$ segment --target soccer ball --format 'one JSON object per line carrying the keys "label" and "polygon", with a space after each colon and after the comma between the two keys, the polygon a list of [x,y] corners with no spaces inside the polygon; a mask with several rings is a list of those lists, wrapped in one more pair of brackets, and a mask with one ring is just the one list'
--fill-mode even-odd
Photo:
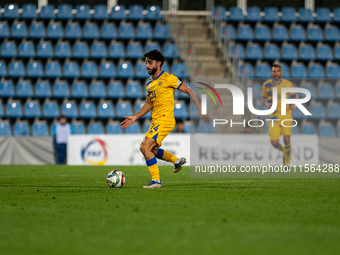
{"label": "soccer ball", "polygon": [[109,172],[106,179],[107,181],[108,186],[112,188],[118,188],[122,187],[125,183],[125,177],[123,172],[118,170],[114,170],[110,172]]}

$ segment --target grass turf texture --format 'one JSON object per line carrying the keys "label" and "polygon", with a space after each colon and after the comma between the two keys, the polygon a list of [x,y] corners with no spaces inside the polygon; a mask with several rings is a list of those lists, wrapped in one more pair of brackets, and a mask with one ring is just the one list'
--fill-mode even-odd
{"label": "grass turf texture", "polygon": [[338,254],[340,246],[340,212],[339,179],[208,179],[189,179],[189,168],[184,168],[179,174],[174,174],[171,167],[161,166],[161,175],[164,187],[156,190],[141,189],[150,179],[146,167],[118,167],[126,175],[126,185],[120,189],[111,189],[106,185],[106,174],[115,167],[35,166],[0,166],[0,255],[15,254],[178,254],[222,254]]}

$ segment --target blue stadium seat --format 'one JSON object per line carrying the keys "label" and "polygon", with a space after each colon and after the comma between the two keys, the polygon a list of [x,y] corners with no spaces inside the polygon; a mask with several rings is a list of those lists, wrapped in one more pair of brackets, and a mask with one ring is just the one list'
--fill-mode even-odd
{"label": "blue stadium seat", "polygon": [[149,128],[151,124],[151,122],[147,120],[146,121],[145,120],[143,124],[142,131],[143,133],[147,133]]}
{"label": "blue stadium seat", "polygon": [[291,40],[296,41],[304,41],[306,40],[306,36],[304,27],[301,25],[295,25],[291,27],[290,32],[290,36]]}
{"label": "blue stadium seat", "polygon": [[284,7],[281,9],[282,15],[281,20],[288,23],[293,22],[297,21],[295,13],[296,12],[295,8],[291,7]]}
{"label": "blue stadium seat", "polygon": [[297,51],[297,49],[295,45],[291,44],[287,44],[282,46],[282,58],[286,60],[293,60],[298,58]]}
{"label": "blue stadium seat", "polygon": [[340,79],[340,66],[338,64],[334,63],[330,63],[326,65],[326,76],[329,78],[333,78]]}
{"label": "blue stadium seat", "polygon": [[95,23],[88,23],[84,25],[83,30],[83,34],[84,38],[89,39],[95,39],[99,38],[99,29],[97,24]]}
{"label": "blue stadium seat", "polygon": [[340,104],[338,103],[332,103],[330,104],[329,104],[327,108],[328,116],[331,119],[336,120],[340,119]]}
{"label": "blue stadium seat", "polygon": [[132,63],[128,62],[123,62],[119,64],[118,69],[118,76],[124,79],[133,78],[134,76],[134,72]]}
{"label": "blue stadium seat", "polygon": [[265,16],[265,21],[270,22],[275,22],[279,21],[278,10],[278,8],[274,7],[266,7],[264,8]]}
{"label": "blue stadium seat", "polygon": [[18,122],[14,124],[13,129],[13,135],[16,136],[28,136],[30,135],[30,131],[29,126],[27,122],[19,122],[18,124]]}
{"label": "blue stadium seat", "polygon": [[26,23],[22,22],[14,22],[12,25],[12,32],[11,30],[12,37],[17,38],[17,39],[26,38],[28,35]]}
{"label": "blue stadium seat", "polygon": [[208,123],[202,124],[203,123],[199,124],[198,129],[198,133],[213,133],[214,130],[213,129],[212,125]]}
{"label": "blue stadium seat", "polygon": [[112,103],[110,102],[103,102],[98,104],[98,116],[103,119],[115,118],[114,107]]}
{"label": "blue stadium seat", "polygon": [[248,7],[247,10],[247,17],[248,21],[255,22],[262,21],[262,18],[260,13],[261,11],[259,7]]}
{"label": "blue stadium seat", "polygon": [[90,96],[93,98],[99,99],[100,98],[106,98],[106,90],[104,82],[100,81],[92,81],[90,85]]}
{"label": "blue stadium seat", "polygon": [[84,118],[85,119],[96,118],[97,116],[95,106],[96,105],[92,102],[84,102],[80,104],[80,117]]}
{"label": "blue stadium seat", "polygon": [[117,74],[116,73],[116,69],[115,64],[111,61],[105,61],[100,64],[99,73],[100,77],[105,78],[115,78]]}
{"label": "blue stadium seat", "polygon": [[47,28],[47,36],[52,39],[60,39],[64,37],[64,34],[62,24],[59,22],[55,22],[51,21]]}
{"label": "blue stadium seat", "polygon": [[273,28],[273,39],[277,41],[284,41],[289,39],[288,34],[288,32],[286,26],[282,25],[274,25]]}
{"label": "blue stadium seat", "polygon": [[174,117],[177,119],[181,119],[185,118],[186,119],[190,117],[188,113],[186,104],[183,102],[177,101],[179,102],[175,102],[174,111]]}
{"label": "blue stadium seat", "polygon": [[106,24],[104,23],[101,28],[101,37],[104,39],[109,39],[107,40],[116,39],[117,37],[117,29],[115,24],[109,23]]}
{"label": "blue stadium seat", "polygon": [[260,45],[256,43],[257,44],[253,43],[254,44],[248,44],[246,48],[246,55],[248,59],[254,59],[252,60],[258,59],[262,59],[263,55],[262,54],[262,49]]}
{"label": "blue stadium seat", "polygon": [[43,23],[44,22],[32,22],[30,26],[29,27],[29,35],[31,38],[38,39],[45,38],[46,36],[45,27]]}
{"label": "blue stadium seat", "polygon": [[247,86],[250,87],[251,87],[253,91],[253,94],[252,95],[254,99],[261,99],[262,97],[262,88],[261,84],[254,82],[256,83],[254,83],[250,85]]}
{"label": "blue stadium seat", "polygon": [[340,45],[336,44],[334,46],[334,58],[338,60],[340,60]]}
{"label": "blue stadium seat", "polygon": [[4,22],[0,22],[0,38],[8,38],[10,37],[9,28],[7,23],[6,21]]}
{"label": "blue stadium seat", "polygon": [[338,27],[334,26],[326,26],[325,29],[325,39],[328,41],[339,41],[340,39],[340,35]]}
{"label": "blue stadium seat", "polygon": [[[145,103],[143,102],[136,102],[134,106],[134,112],[135,114],[142,108]],[[149,111],[149,112],[145,114],[145,115],[140,118],[140,119],[144,119],[146,118],[151,119],[152,117],[152,111]]]}
{"label": "blue stadium seat", "polygon": [[311,94],[311,99],[318,99],[318,98],[315,85],[312,83],[305,83],[301,85],[301,87],[307,89]]}
{"label": "blue stadium seat", "polygon": [[69,42],[68,41],[66,42],[57,42],[55,48],[55,53],[57,58],[67,58],[71,57],[71,47]]}
{"label": "blue stadium seat", "polygon": [[302,124],[301,129],[301,134],[312,135],[313,135],[317,134],[316,130],[316,126],[314,124],[310,123],[306,124]]}
{"label": "blue stadium seat", "polygon": [[140,42],[132,42],[127,45],[127,57],[131,58],[129,59],[134,59],[143,58],[143,50],[142,46]]}
{"label": "blue stadium seat", "polygon": [[17,50],[15,42],[9,41],[7,42],[3,42],[1,45],[1,55],[5,58],[12,58],[17,56]]}
{"label": "blue stadium seat", "polygon": [[126,85],[126,93],[128,98],[133,99],[145,97],[144,96],[142,92],[142,87],[140,82],[138,81],[129,81]]}
{"label": "blue stadium seat", "polygon": [[19,80],[16,87],[16,93],[18,97],[23,98],[32,97],[34,96],[33,93],[32,85],[30,80]]}
{"label": "blue stadium seat", "polygon": [[136,37],[141,40],[145,40],[152,39],[153,37],[152,28],[150,24],[149,23],[145,23],[143,24],[139,24],[137,27],[137,32]]}
{"label": "blue stadium seat", "polygon": [[333,19],[334,21],[339,23],[340,21],[340,8],[338,7],[339,8],[334,8],[333,11]]}
{"label": "blue stadium seat", "polygon": [[133,39],[135,38],[135,34],[134,27],[132,24],[128,23],[124,24],[121,24],[119,27],[119,37],[122,39],[128,40]]}
{"label": "blue stadium seat", "polygon": [[246,41],[251,40],[253,40],[253,31],[252,27],[248,24],[244,24],[246,25],[239,25],[237,31],[237,33],[238,39]]}
{"label": "blue stadium seat", "polygon": [[120,127],[119,123],[108,123],[106,127],[107,134],[120,134],[124,133],[122,131],[121,125]]}
{"label": "blue stadium seat", "polygon": [[19,17],[19,8],[18,4],[5,4],[4,9],[4,17],[7,19],[18,19]]}
{"label": "blue stadium seat", "polygon": [[117,115],[118,118],[123,118],[123,116],[129,116],[133,115],[132,108],[132,106],[130,102],[129,101],[127,102],[123,102],[117,103],[116,107]]}
{"label": "blue stadium seat", "polygon": [[311,117],[304,115],[304,114],[299,108],[295,108],[297,109],[293,111],[292,114],[293,119],[299,120],[308,119]]}
{"label": "blue stadium seat", "polygon": [[78,113],[77,104],[74,102],[66,102],[62,104],[61,109],[61,114],[66,116],[68,118],[76,118],[78,117]]}
{"label": "blue stadium seat", "polygon": [[111,98],[116,99],[125,98],[125,94],[122,82],[120,81],[112,81],[114,82],[110,82],[108,86],[108,96]]}
{"label": "blue stadium seat", "polygon": [[22,107],[20,102],[18,101],[13,101],[11,102],[7,102],[6,109],[6,115],[10,118],[22,118],[23,116],[22,111]]}
{"label": "blue stadium seat", "polygon": [[55,118],[59,118],[60,114],[59,110],[59,106],[58,106],[57,102],[47,102],[43,104],[43,116],[46,118],[51,119]]}
{"label": "blue stadium seat", "polygon": [[82,5],[77,5],[76,8],[76,13],[75,17],[80,20],[86,20],[91,18],[90,11],[90,6],[86,4],[80,4]]}
{"label": "blue stadium seat", "polygon": [[9,65],[9,75],[12,77],[17,78],[21,77],[25,77],[26,75],[25,69],[23,61],[19,60],[15,61],[11,61]]}
{"label": "blue stadium seat", "polygon": [[38,81],[35,85],[35,95],[39,98],[48,98],[52,96],[51,90],[51,86],[49,82],[47,81]]}
{"label": "blue stadium seat", "polygon": [[189,133],[193,134],[196,133],[196,129],[194,124],[186,123],[184,125],[184,131],[185,133]]}
{"label": "blue stadium seat", "polygon": [[74,81],[71,88],[71,93],[74,98],[88,98],[88,91],[87,84],[83,81]]}
{"label": "blue stadium seat", "polygon": [[85,42],[76,42],[73,46],[73,55],[74,57],[79,59],[88,58],[90,54],[89,53],[89,48],[87,43]]}
{"label": "blue stadium seat", "polygon": [[314,20],[312,13],[312,10],[310,9],[303,8],[299,8],[299,19],[301,22],[310,23],[308,22],[313,22]]}
{"label": "blue stadium seat", "polygon": [[65,30],[65,34],[66,38],[73,39],[78,39],[82,38],[81,28],[79,24],[80,23],[69,23],[71,24],[67,24]]}
{"label": "blue stadium seat", "polygon": [[125,129],[125,134],[140,134],[141,132],[141,128],[140,124],[135,122]]}
{"label": "blue stadium seat", "polygon": [[179,52],[176,44],[174,43],[165,43],[163,46],[163,53],[166,59],[173,59],[181,57],[179,56]]}
{"label": "blue stadium seat", "polygon": [[5,62],[2,60],[0,60],[0,76],[3,77],[7,77],[7,70]]}
{"label": "blue stadium seat", "polygon": [[268,44],[270,45],[265,45],[264,50],[264,58],[266,59],[273,60],[277,59],[281,59],[280,52],[279,48],[277,44]]}
{"label": "blue stadium seat", "polygon": [[223,26],[221,26],[221,38],[223,39],[236,40],[236,34],[234,26],[227,24],[229,25]]}
{"label": "blue stadium seat", "polygon": [[172,71],[173,75],[177,76],[180,79],[184,79],[189,77],[186,66],[184,63],[176,63],[178,64],[173,64],[172,67]]}
{"label": "blue stadium seat", "polygon": [[91,46],[91,56],[94,58],[98,59],[105,58],[107,57],[107,53],[106,44],[103,42],[93,42]]}
{"label": "blue stadium seat", "polygon": [[107,5],[95,5],[94,7],[94,11],[93,18],[97,20],[104,20],[108,19],[109,16],[108,15]]}
{"label": "blue stadium seat", "polygon": [[48,42],[40,42],[37,46],[37,56],[41,58],[50,58],[54,56],[53,51],[53,47],[51,43],[52,42],[46,41]]}
{"label": "blue stadium seat", "polygon": [[32,128],[32,136],[41,137],[47,136],[49,135],[48,130],[47,124],[44,122],[40,122],[36,123],[33,123]]}
{"label": "blue stadium seat", "polygon": [[195,105],[192,103],[190,103],[189,108],[190,118],[193,119],[200,119],[200,117],[198,115],[197,109]]}
{"label": "blue stadium seat", "polygon": [[229,53],[231,57],[235,57],[240,59],[244,59],[245,57],[245,52],[244,48],[242,44],[231,44],[229,49]]}
{"label": "blue stadium seat", "polygon": [[245,64],[241,64],[239,65],[238,76],[241,77],[247,77],[251,78],[254,77],[254,70],[252,64],[248,63],[243,63]]}
{"label": "blue stadium seat", "polygon": [[161,7],[157,5],[150,5],[146,8],[147,10],[147,14],[146,19],[155,21],[160,20],[162,20],[161,9]]}
{"label": "blue stadium seat", "polygon": [[146,68],[146,67],[145,63],[137,63],[136,66],[136,77],[140,79],[146,79],[150,77],[150,76]]}
{"label": "blue stadium seat", "polygon": [[45,67],[45,75],[50,78],[55,78],[60,77],[62,76],[60,62],[58,61],[47,61]]}
{"label": "blue stadium seat", "polygon": [[73,61],[68,61],[67,63],[66,61],[63,67],[63,73],[65,77],[70,78],[75,78],[80,77],[80,75],[79,66],[77,62]]}
{"label": "blue stadium seat", "polygon": [[255,39],[261,41],[271,40],[271,36],[269,27],[265,25],[259,25],[255,27]]}
{"label": "blue stadium seat", "polygon": [[311,63],[309,66],[308,71],[310,79],[311,78],[325,78],[324,70],[323,65],[322,65],[319,63]]}
{"label": "blue stadium seat", "polygon": [[1,99],[0,102],[0,118],[6,117],[5,116],[3,105]]}
{"label": "blue stadium seat", "polygon": [[87,78],[94,78],[98,76],[98,69],[97,64],[93,61],[84,61],[82,64],[81,69],[81,73],[82,77]]}
{"label": "blue stadium seat", "polygon": [[164,40],[171,39],[170,30],[169,32],[169,27],[167,25],[163,24],[164,25],[156,25],[154,31],[154,37],[159,40]]}
{"label": "blue stadium seat", "polygon": [[292,64],[291,69],[291,74],[292,78],[307,78],[307,74],[306,67],[303,63],[294,63],[296,64]]}
{"label": "blue stadium seat", "polygon": [[46,5],[45,5],[41,7],[40,12],[40,18],[44,19],[45,20],[50,20],[55,18],[54,9],[55,9],[54,5],[50,4]]}
{"label": "blue stadium seat", "polygon": [[38,101],[26,101],[25,105],[24,106],[24,113],[27,118],[40,118],[41,116],[40,106]]}
{"label": "blue stadium seat", "polygon": [[72,130],[72,134],[75,135],[81,135],[86,134],[85,130],[85,126],[83,122],[76,122],[78,123],[73,123],[71,124]]}
{"label": "blue stadium seat", "polygon": [[335,131],[334,126],[330,123],[325,124],[327,123],[323,124],[322,123],[319,127],[319,136],[322,137],[335,137]]}
{"label": "blue stadium seat", "polygon": [[109,47],[109,56],[115,59],[125,58],[125,48],[123,43],[121,42],[113,42],[115,43],[111,43]]}
{"label": "blue stadium seat", "polygon": [[23,4],[22,8],[22,12],[21,16],[25,19],[29,20],[37,18],[37,8],[36,4]]}
{"label": "blue stadium seat", "polygon": [[15,97],[14,85],[12,81],[10,80],[7,81],[5,80],[1,81],[0,82],[0,93],[1,97],[5,98],[10,97]]}
{"label": "blue stadium seat", "polygon": [[255,68],[256,72],[255,70],[256,74],[255,72],[256,77],[261,78],[270,78],[271,76],[271,69],[269,64],[267,63],[258,63]]}
{"label": "blue stadium seat", "polygon": [[111,14],[111,18],[114,20],[125,20],[126,18],[125,10],[126,10],[125,6],[123,5],[117,5],[112,8]]}
{"label": "blue stadium seat", "polygon": [[162,65],[162,70],[165,72],[170,73],[170,68],[167,62],[164,62],[163,67]]}
{"label": "blue stadium seat", "polygon": [[330,46],[328,45],[318,45],[316,50],[317,54],[317,58],[321,60],[332,60],[333,58],[332,50]]}
{"label": "blue stadium seat", "polygon": [[313,46],[309,44],[305,44],[307,45],[301,45],[299,49],[299,54],[301,59],[304,60],[314,60],[315,58],[315,51]]}
{"label": "blue stadium seat", "polygon": [[11,136],[12,134],[10,124],[7,122],[1,121],[0,124],[0,136]]}
{"label": "blue stadium seat", "polygon": [[338,85],[340,84],[336,85],[335,89],[336,91],[336,98],[340,98],[340,85]]}
{"label": "blue stadium seat", "polygon": [[143,20],[144,18],[143,11],[143,7],[140,5],[130,5],[129,8],[130,13],[129,15],[129,19],[134,20]]}
{"label": "blue stadium seat", "polygon": [[70,97],[69,84],[65,81],[56,81],[53,86],[53,93],[56,98],[66,98]]}
{"label": "blue stadium seat", "polygon": [[323,32],[320,26],[316,25],[312,25],[314,26],[309,26],[307,29],[307,39],[311,41],[323,41]]}
{"label": "blue stadium seat", "polygon": [[330,9],[326,7],[320,8],[320,7],[316,9],[317,18],[316,18],[318,22],[326,23],[327,22],[331,22],[330,11]]}
{"label": "blue stadium seat", "polygon": [[27,58],[34,57],[35,55],[34,45],[33,42],[29,41],[24,42],[20,43],[19,48],[19,56],[23,58]]}
{"label": "blue stadium seat", "polygon": [[214,20],[225,21],[227,20],[226,13],[226,8],[222,6],[215,6],[217,7],[213,7],[212,14],[212,19]]}
{"label": "blue stadium seat", "polygon": [[319,98],[323,100],[327,100],[334,99],[334,90],[333,86],[329,83],[323,83],[318,86],[318,92]]}
{"label": "blue stadium seat", "polygon": [[326,119],[326,115],[325,108],[323,104],[319,102],[315,102],[317,103],[311,103],[310,108],[311,118],[317,120]]}
{"label": "blue stadium seat", "polygon": [[58,6],[58,18],[61,20],[68,20],[73,18],[72,10],[72,6],[69,4],[62,4]]}
{"label": "blue stadium seat", "polygon": [[230,10],[230,14],[229,19],[232,21],[241,22],[239,21],[244,21],[245,17],[244,19],[243,10],[241,8],[237,7],[230,7],[229,12]]}

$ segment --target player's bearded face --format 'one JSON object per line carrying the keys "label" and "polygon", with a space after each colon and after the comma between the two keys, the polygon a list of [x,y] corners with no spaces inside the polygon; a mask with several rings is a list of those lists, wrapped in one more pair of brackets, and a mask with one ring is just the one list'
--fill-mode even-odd
{"label": "player's bearded face", "polygon": [[281,78],[282,74],[282,70],[278,67],[273,67],[271,72],[272,76],[274,79],[275,80],[279,80]]}
{"label": "player's bearded face", "polygon": [[147,58],[146,63],[147,63],[146,68],[147,66],[147,70],[149,74],[150,75],[154,75],[156,73],[157,69],[157,61],[153,60],[151,60]]}

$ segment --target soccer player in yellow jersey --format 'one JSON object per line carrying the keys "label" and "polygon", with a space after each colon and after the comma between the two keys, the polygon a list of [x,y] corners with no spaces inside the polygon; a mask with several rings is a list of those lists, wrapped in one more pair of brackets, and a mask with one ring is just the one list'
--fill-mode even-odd
{"label": "soccer player in yellow jersey", "polygon": [[[296,105],[286,105],[286,115],[281,115],[281,87],[294,87],[290,81],[281,78],[282,76],[282,70],[280,65],[272,64],[271,75],[274,78],[263,83],[262,90],[262,103],[266,105],[270,109],[272,105],[272,88],[275,87],[277,88],[277,107],[274,113],[270,114],[270,119],[277,119],[277,121],[270,122],[269,129],[269,133],[271,144],[277,149],[284,153],[283,162],[285,166],[285,170],[289,169],[291,150],[290,137],[292,133],[292,127],[285,127],[286,126],[292,126],[292,112],[296,109]],[[285,147],[280,144],[279,139],[281,135],[283,135]],[[289,93],[292,98],[297,98],[297,95],[293,93]],[[281,125],[283,120],[288,120],[284,122],[285,126]]]}
{"label": "soccer player in yellow jersey", "polygon": [[160,51],[156,50],[152,50],[144,55],[148,72],[151,76],[148,80],[146,86],[147,94],[145,103],[139,112],[138,112],[132,116],[124,116],[125,120],[121,122],[121,126],[123,129],[129,126],[152,109],[152,122],[140,147],[140,149],[145,158],[149,171],[152,177],[152,181],[147,185],[142,188],[161,188],[162,184],[160,180],[159,170],[156,158],[171,162],[175,164],[174,172],[176,173],[180,171],[182,167],[186,162],[185,158],[178,158],[170,153],[160,148],[163,139],[174,129],[176,122],[173,114],[174,104],[174,96],[175,88],[189,95],[191,100],[196,105],[199,117],[206,118],[206,116],[201,116],[201,105],[195,93],[185,84],[175,76],[167,73],[162,70],[162,66],[164,62],[164,57]]}

